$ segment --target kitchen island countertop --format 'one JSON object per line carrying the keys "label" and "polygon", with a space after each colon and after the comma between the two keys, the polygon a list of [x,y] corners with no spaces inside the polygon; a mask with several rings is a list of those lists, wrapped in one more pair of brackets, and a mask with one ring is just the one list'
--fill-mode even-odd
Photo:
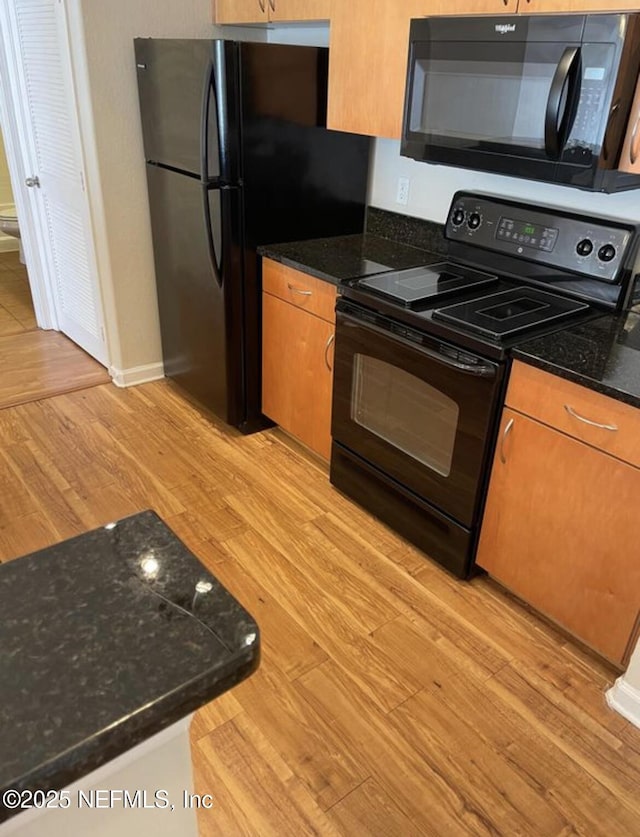
{"label": "kitchen island countertop", "polygon": [[[6,790],[59,790],[184,717],[248,676],[259,665],[259,630],[253,619],[152,511],[145,511],[34,553],[0,564],[0,742],[0,794]],[[17,812],[0,807],[0,822]]]}

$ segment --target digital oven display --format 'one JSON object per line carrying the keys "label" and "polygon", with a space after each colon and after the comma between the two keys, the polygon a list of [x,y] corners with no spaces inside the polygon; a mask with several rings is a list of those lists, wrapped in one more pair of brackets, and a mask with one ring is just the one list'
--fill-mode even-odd
{"label": "digital oven display", "polygon": [[496,238],[508,242],[532,248],[551,252],[555,245],[558,234],[558,229],[549,227],[518,219],[502,217],[496,231]]}

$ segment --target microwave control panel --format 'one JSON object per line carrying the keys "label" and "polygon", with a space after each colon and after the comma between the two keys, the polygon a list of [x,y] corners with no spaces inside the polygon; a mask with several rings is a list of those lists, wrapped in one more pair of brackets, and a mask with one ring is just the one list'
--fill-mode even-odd
{"label": "microwave control panel", "polygon": [[617,281],[632,234],[628,228],[611,223],[584,218],[560,211],[532,209],[526,204],[518,205],[476,195],[457,194],[454,199],[446,224],[446,237],[451,240],[488,249],[585,275],[612,283]]}

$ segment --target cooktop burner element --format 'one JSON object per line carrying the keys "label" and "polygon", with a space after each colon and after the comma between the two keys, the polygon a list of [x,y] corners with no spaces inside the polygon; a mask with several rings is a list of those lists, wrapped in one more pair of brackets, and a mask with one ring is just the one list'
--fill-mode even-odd
{"label": "cooktop burner element", "polygon": [[590,308],[585,303],[529,287],[522,287],[480,297],[469,301],[437,309],[433,313],[433,317],[490,337],[496,339],[512,335],[538,325],[564,319]]}
{"label": "cooktop burner element", "polygon": [[498,282],[497,276],[447,262],[442,262],[436,264],[401,270],[372,276],[359,281],[357,286],[402,303],[408,307],[416,307],[427,300],[431,303],[452,294],[493,284]]}
{"label": "cooktop burner element", "polygon": [[357,273],[358,276],[366,276],[392,270],[391,266],[362,257],[359,263],[359,269]]}

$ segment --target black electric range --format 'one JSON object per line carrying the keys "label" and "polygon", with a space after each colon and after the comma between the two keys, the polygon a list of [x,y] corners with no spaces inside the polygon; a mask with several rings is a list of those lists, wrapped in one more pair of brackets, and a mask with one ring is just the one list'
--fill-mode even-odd
{"label": "black electric range", "polygon": [[341,285],[341,295],[418,328],[443,337],[452,336],[467,346],[500,358],[517,342],[599,314],[624,309],[634,301],[634,273],[639,245],[635,224],[584,216],[561,210],[531,206],[493,197],[461,192],[454,196],[444,233],[450,245],[448,259],[434,259],[434,263],[398,271],[388,271],[349,280]]}
{"label": "black electric range", "polygon": [[495,197],[462,192],[454,196],[445,231],[449,244],[448,258],[405,270],[381,272],[344,281],[337,306],[333,393],[331,482],[461,578],[471,572],[499,417],[506,385],[509,350],[519,342],[628,306],[636,296],[639,231],[631,224],[508,201]]}

